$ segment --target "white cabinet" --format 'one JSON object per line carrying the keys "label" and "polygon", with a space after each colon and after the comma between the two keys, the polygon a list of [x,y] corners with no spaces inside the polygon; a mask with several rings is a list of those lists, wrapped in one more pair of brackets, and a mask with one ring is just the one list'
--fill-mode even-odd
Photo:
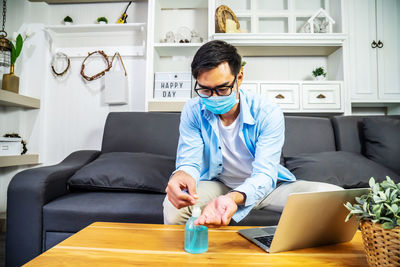
{"label": "white cabinet", "polygon": [[[239,53],[247,64],[244,68],[244,80],[241,88],[259,93],[272,101],[277,103],[287,112],[305,112],[309,113],[326,112],[344,113],[346,106],[342,99],[344,87],[344,60],[347,35],[343,33],[342,12],[344,0],[198,0],[149,0],[148,32],[146,83],[146,111],[180,111],[188,92],[182,92],[182,96],[175,95],[181,99],[175,99],[162,93],[155,78],[154,74],[164,72],[190,72],[193,56],[202,44],[197,42],[167,42],[166,35],[172,32],[176,35],[183,32],[182,27],[186,27],[186,31],[195,30],[203,39],[203,43],[216,39],[223,40],[237,47]],[[318,99],[317,103],[313,103],[313,98],[305,102],[303,83],[316,84],[311,75],[313,69],[323,66],[327,72],[327,80],[321,83],[334,83],[339,84],[340,95],[335,95],[336,90],[324,91],[328,99]],[[247,33],[215,33],[215,10],[220,5],[228,5],[237,16],[242,28],[247,29]],[[324,8],[335,21],[333,33],[299,33],[300,29],[308,19],[320,8]],[[197,95],[192,93],[192,98]],[[310,89],[310,93],[315,92]]]}
{"label": "white cabinet", "polygon": [[303,108],[306,110],[339,110],[341,109],[341,93],[339,84],[303,84]]}
{"label": "white cabinet", "polygon": [[273,83],[260,83],[260,94],[265,97],[271,101],[280,105],[283,110],[297,110],[300,108],[299,91],[299,84],[291,84],[285,83],[281,84]]}
{"label": "white cabinet", "polygon": [[349,19],[350,73],[350,85],[352,102],[356,102],[360,103],[364,102],[369,103],[400,102],[400,55],[399,51],[400,43],[400,1],[396,0],[353,0],[348,2],[349,7],[348,14]]}
{"label": "white cabinet", "polygon": [[288,82],[272,81],[257,81],[255,80],[242,83],[241,88],[256,92],[270,101],[279,104],[283,111],[287,113],[342,113],[345,109],[345,103],[343,82],[329,81],[292,81]]}

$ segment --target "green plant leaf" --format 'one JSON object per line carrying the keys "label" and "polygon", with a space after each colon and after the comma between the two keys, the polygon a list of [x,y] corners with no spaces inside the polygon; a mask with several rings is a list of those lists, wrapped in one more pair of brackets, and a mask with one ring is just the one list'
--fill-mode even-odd
{"label": "green plant leaf", "polygon": [[399,209],[398,205],[394,204],[393,203],[391,207],[393,211],[396,215],[398,213]]}
{"label": "green plant leaf", "polygon": [[369,185],[372,189],[375,185],[375,181],[373,177],[371,177],[369,181]]}
{"label": "green plant leaf", "polygon": [[386,222],[382,224],[382,228],[385,229],[389,230],[387,229],[393,229],[394,227],[394,226],[393,222]]}
{"label": "green plant leaf", "polygon": [[397,219],[397,226],[400,226],[400,219]]}
{"label": "green plant leaf", "polygon": [[350,213],[346,216],[345,222],[348,222],[349,220],[353,215],[354,214]]}
{"label": "green plant leaf", "polygon": [[391,222],[392,222],[392,219],[387,217],[380,217],[380,220]]}
{"label": "green plant leaf", "polygon": [[23,39],[20,33],[17,37],[16,42],[16,59],[18,58],[22,50],[23,44]]}
{"label": "green plant leaf", "polygon": [[12,50],[11,51],[11,65],[15,65],[14,64],[16,60],[16,49],[13,43],[11,42],[10,42]]}

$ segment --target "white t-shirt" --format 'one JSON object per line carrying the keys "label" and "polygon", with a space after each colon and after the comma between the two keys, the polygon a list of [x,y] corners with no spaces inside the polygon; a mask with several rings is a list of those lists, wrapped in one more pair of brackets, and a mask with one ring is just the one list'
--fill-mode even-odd
{"label": "white t-shirt", "polygon": [[251,174],[253,169],[252,164],[254,158],[248,150],[246,146],[240,138],[239,133],[240,119],[239,115],[232,124],[228,126],[224,126],[219,118],[218,124],[220,135],[221,147],[223,159],[223,171],[220,175],[219,180],[229,187],[233,189],[237,187],[243,183]]}

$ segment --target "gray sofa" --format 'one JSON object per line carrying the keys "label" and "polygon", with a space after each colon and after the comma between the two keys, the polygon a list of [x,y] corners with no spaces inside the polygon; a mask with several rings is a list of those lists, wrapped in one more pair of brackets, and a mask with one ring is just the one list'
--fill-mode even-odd
{"label": "gray sofa", "polygon": [[[104,130],[101,151],[76,151],[70,155],[57,165],[28,169],[16,174],[8,187],[7,220],[6,251],[6,266],[20,266],[91,223],[97,221],[106,221],[140,223],[163,223],[162,204],[165,194],[157,192],[89,191],[71,189],[67,183],[70,177],[80,169],[105,153],[114,152],[144,152],[175,157],[179,134],[178,130],[180,113],[110,112],[107,118]],[[302,154],[329,153],[338,151],[347,151],[363,157],[363,138],[361,132],[363,117],[342,117],[326,118],[286,116],[286,137],[282,155],[282,164],[293,159],[297,162],[295,157]],[[252,211],[239,225],[273,225],[278,222],[280,214],[275,212],[261,211]],[[308,175],[317,180],[326,181],[322,178]],[[392,117],[400,120],[400,115]]]}

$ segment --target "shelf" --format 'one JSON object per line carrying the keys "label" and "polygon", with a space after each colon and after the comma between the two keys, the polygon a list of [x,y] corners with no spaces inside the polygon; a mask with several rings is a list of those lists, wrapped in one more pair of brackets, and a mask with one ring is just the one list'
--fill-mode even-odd
{"label": "shelf", "polygon": [[139,31],[144,32],[145,30],[146,23],[132,23],[120,24],[115,23],[111,24],[93,24],[59,25],[50,25],[45,28],[57,34],[76,33],[85,33],[89,32],[93,33],[95,32],[99,33],[101,32],[105,33],[110,32],[126,32]]}
{"label": "shelf", "polygon": [[346,38],[346,34],[319,34],[297,33],[270,34],[248,33],[239,33],[233,34],[217,33],[212,36],[212,39],[217,39],[226,41],[236,46],[239,52],[243,56],[328,56],[333,53],[338,49],[342,47]]}
{"label": "shelf", "polygon": [[193,57],[196,52],[203,44],[204,43],[157,43],[153,45],[155,49],[158,52],[159,56],[188,56]]}
{"label": "shelf", "polygon": [[8,91],[0,89],[0,106],[19,107],[28,108],[39,109],[40,107],[40,101],[39,99],[21,95]]}
{"label": "shelf", "polygon": [[164,100],[158,100],[155,99],[148,101],[148,111],[151,112],[181,112],[187,100],[172,100],[168,101]]}
{"label": "shelf", "polygon": [[39,164],[39,155],[35,154],[23,154],[25,155],[7,156],[0,156],[0,167],[8,167],[13,166],[26,165]]}

